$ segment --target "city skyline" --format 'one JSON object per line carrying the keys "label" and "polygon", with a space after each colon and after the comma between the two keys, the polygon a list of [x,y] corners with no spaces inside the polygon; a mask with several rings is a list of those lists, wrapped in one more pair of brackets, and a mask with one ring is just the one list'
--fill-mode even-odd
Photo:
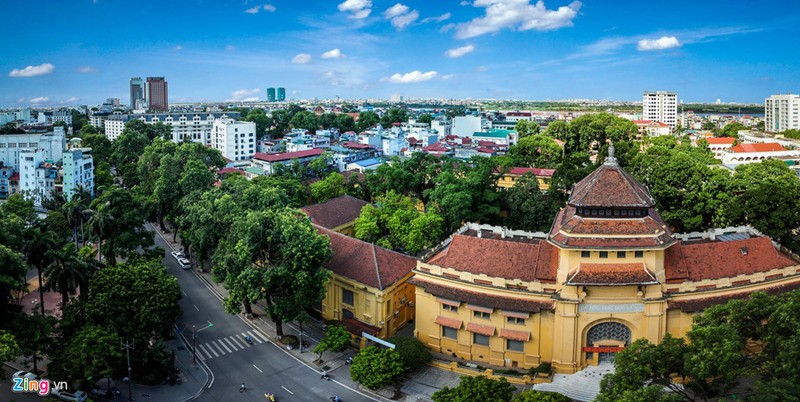
{"label": "city skyline", "polygon": [[[762,103],[771,94],[800,92],[799,55],[788,51],[800,4],[773,1],[758,5],[720,2],[654,4],[511,0],[486,0],[441,2],[356,0],[304,3],[301,7],[288,1],[203,3],[187,2],[161,4],[143,1],[134,11],[127,5],[98,0],[76,3],[41,2],[35,18],[46,23],[32,26],[28,7],[13,2],[5,10],[9,18],[0,31],[15,41],[0,64],[0,107],[55,106],[70,104],[99,104],[106,98],[128,99],[130,77],[163,75],[170,82],[169,103],[220,101],[267,100],[267,87],[285,86],[287,99],[336,98],[439,98],[560,99],[579,98],[636,101],[644,90],[676,91],[682,101]],[[115,15],[138,16],[142,18],[109,18]],[[142,29],[141,21],[156,29]]]}

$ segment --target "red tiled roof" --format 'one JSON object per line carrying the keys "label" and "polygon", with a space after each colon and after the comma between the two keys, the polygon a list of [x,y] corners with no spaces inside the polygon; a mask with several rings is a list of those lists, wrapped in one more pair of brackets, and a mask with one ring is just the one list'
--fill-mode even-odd
{"label": "red tiled roof", "polygon": [[529,112],[509,112],[505,114],[507,115],[505,116],[520,117],[530,117],[533,115]]}
{"label": "red tiled roof", "polygon": [[460,329],[462,324],[462,320],[455,319],[447,317],[442,316],[438,316],[435,320],[434,322],[439,325],[447,327],[456,329]]}
{"label": "red tiled roof", "polygon": [[[666,250],[664,265],[667,282],[698,281],[709,279],[729,278],[741,275],[748,275],[799,264],[775,249],[768,237],[756,237],[742,240],[704,242],[692,244],[684,242],[674,245]],[[741,250],[746,248],[746,253]]]}
{"label": "red tiled roof", "polygon": [[523,331],[501,328],[500,331],[499,336],[503,338],[520,341],[525,342],[530,340],[530,331]]}
{"label": "red tiled roof", "polygon": [[760,152],[770,152],[783,151],[784,147],[778,143],[743,143],[731,148],[731,151],[737,153]]}
{"label": "red tiled roof", "polygon": [[556,279],[557,261],[557,249],[543,240],[535,240],[515,241],[511,238],[499,239],[484,237],[480,238],[463,234],[456,234],[446,248],[433,256],[426,262],[439,266],[477,274],[485,274],[491,277],[497,277],[509,279],[519,279],[527,281],[552,281]]}
{"label": "red tiled roof", "polygon": [[605,162],[573,187],[568,204],[575,206],[600,207],[652,207],[655,203],[652,197],[646,188],[616,163]]}
{"label": "red tiled roof", "polygon": [[448,152],[449,150],[448,148],[441,145],[439,144],[441,143],[437,143],[427,147],[423,147],[422,149],[427,152]]}
{"label": "red tiled roof", "polygon": [[729,137],[712,137],[706,139],[709,145],[721,145],[728,144],[732,145],[736,140],[735,138]]}
{"label": "red tiled roof", "polygon": [[554,304],[552,300],[533,299],[523,299],[499,296],[494,294],[481,293],[469,291],[459,288],[442,285],[430,282],[417,277],[414,277],[407,282],[422,288],[427,292],[435,296],[442,297],[463,302],[507,310],[526,312],[537,313],[543,309],[550,310],[554,309]]}
{"label": "red tiled roof", "polygon": [[646,269],[644,263],[580,263],[578,267],[573,271],[567,281],[568,285],[619,285],[642,284],[654,284],[658,282],[653,274]]}
{"label": "red tiled roof", "polygon": [[20,176],[19,173],[20,172],[15,172],[9,177],[9,181],[19,181]]}
{"label": "red tiled roof", "polygon": [[357,170],[346,170],[348,171],[341,172],[345,182],[349,181],[351,176],[355,176],[358,182],[364,182],[366,175],[363,173]]}
{"label": "red tiled roof", "polygon": [[329,200],[325,202],[311,205],[301,208],[302,211],[311,218],[312,223],[319,225],[328,229],[333,229],[340,226],[354,221],[360,214],[363,207],[370,204],[366,202],[348,195],[344,195]]}
{"label": "red tiled roof", "polygon": [[[673,309],[679,309],[684,312],[691,313],[701,311],[711,306],[725,303],[731,300],[740,299],[747,299],[754,291],[731,294],[720,296],[680,300],[668,300],[668,308]],[[771,295],[779,294],[791,291],[796,289],[800,289],[800,281],[787,283],[776,286],[757,290],[763,291]]]}
{"label": "red tiled roof", "polygon": [[222,174],[243,174],[243,172],[241,170],[233,168],[223,168],[217,173]]}
{"label": "red tiled roof", "polygon": [[380,333],[380,328],[371,325],[366,323],[361,322],[353,318],[344,318],[341,322],[345,328],[352,334],[359,336],[364,332],[371,335],[376,336]]}
{"label": "red tiled roof", "polygon": [[662,122],[649,120],[635,120],[632,122],[638,126],[649,126],[654,125],[662,127],[668,127],[670,126]]}
{"label": "red tiled roof", "polygon": [[253,158],[256,159],[267,162],[277,162],[300,158],[322,155],[324,149],[318,148],[313,149],[293,152],[277,153],[266,154],[264,153],[256,153]]}
{"label": "red tiled roof", "polygon": [[495,331],[495,327],[491,326],[483,325],[475,323],[467,323],[466,329],[471,332],[476,333],[487,336],[493,336]]}
{"label": "red tiled roof", "polygon": [[477,151],[481,153],[494,154],[496,151],[492,149],[482,147],[477,149]]}
{"label": "red tiled roof", "polygon": [[556,171],[556,169],[532,168],[518,167],[514,167],[509,170],[508,174],[513,175],[517,175],[521,176],[527,173],[531,173],[537,177],[552,177]]}
{"label": "red tiled roof", "polygon": [[417,139],[413,137],[409,137],[408,139],[409,145],[413,146],[417,144],[418,140]]}
{"label": "red tiled roof", "polygon": [[371,145],[366,144],[362,144],[352,141],[348,141],[341,144],[342,147],[353,149],[370,149],[375,148]]}
{"label": "red tiled roof", "polygon": [[403,254],[382,248],[366,242],[337,233],[317,225],[313,225],[318,232],[329,237],[331,248],[333,252],[333,258],[324,266],[335,273],[354,280],[365,285],[382,290],[387,288],[412,271],[416,266],[416,259]]}
{"label": "red tiled roof", "polygon": [[568,205],[557,214],[550,233],[549,240],[563,247],[574,248],[640,247],[649,248],[667,246],[675,242],[668,227],[653,208],[648,208],[648,215],[643,217],[623,218],[605,218],[578,216],[574,206]]}

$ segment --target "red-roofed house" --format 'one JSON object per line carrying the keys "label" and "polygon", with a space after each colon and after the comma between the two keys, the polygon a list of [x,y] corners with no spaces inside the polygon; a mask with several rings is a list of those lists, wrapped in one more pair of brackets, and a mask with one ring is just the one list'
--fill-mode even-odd
{"label": "red-roofed house", "polygon": [[540,191],[546,191],[549,189],[552,178],[556,170],[554,169],[530,168],[514,167],[500,177],[497,183],[497,187],[504,189],[512,188],[522,176],[528,173],[537,178],[538,184]]}
{"label": "red-roofed house", "polygon": [[333,273],[326,286],[326,294],[320,307],[320,311],[324,319],[340,320],[349,331],[359,337],[363,331],[382,338],[389,338],[415,317],[415,287],[408,282],[417,263],[417,259],[333,231],[314,224],[317,233],[328,236],[334,257],[324,266]]}
{"label": "red-roofed house", "polygon": [[741,164],[756,163],[766,159],[773,158],[785,160],[789,160],[800,161],[800,151],[796,150],[787,150],[780,143],[768,142],[766,143],[741,143],[730,148],[730,151],[724,154],[722,159],[724,165],[734,165]]}
{"label": "red-roofed house", "polygon": [[266,175],[270,175],[274,173],[274,167],[278,164],[289,165],[295,161],[306,164],[320,156],[324,150],[320,148],[316,148],[312,149],[294,152],[274,153],[269,154],[261,153],[256,153],[253,157],[253,164],[264,171]]}
{"label": "red-roofed house", "polygon": [[[682,338],[691,327],[694,315],[707,307],[762,291],[776,294],[800,288],[800,261],[782,252],[769,238],[748,227],[717,229],[705,233],[673,234],[661,218],[649,190],[619,166],[610,147],[607,161],[573,187],[566,206],[559,211],[548,233],[528,232],[468,223],[418,263],[410,283],[416,286],[416,336],[422,343],[437,352],[482,364],[528,369],[549,361],[557,372],[572,373],[587,366],[613,360],[613,355],[641,337],[657,344],[667,334]],[[515,173],[529,171],[520,167]]]}
{"label": "red-roofed house", "polygon": [[655,136],[668,135],[670,134],[670,129],[669,125],[661,122],[650,120],[633,120],[633,122],[638,128],[641,135]]}
{"label": "red-roofed house", "polygon": [[350,236],[354,236],[354,224],[364,207],[371,204],[364,201],[348,195],[344,195],[329,200],[325,202],[311,205],[301,208],[304,213],[309,216],[313,224]]}
{"label": "red-roofed house", "polygon": [[734,143],[735,143],[736,139],[731,137],[712,137],[704,139],[707,141],[709,150],[714,154],[716,158],[721,160],[726,153],[730,150]]}

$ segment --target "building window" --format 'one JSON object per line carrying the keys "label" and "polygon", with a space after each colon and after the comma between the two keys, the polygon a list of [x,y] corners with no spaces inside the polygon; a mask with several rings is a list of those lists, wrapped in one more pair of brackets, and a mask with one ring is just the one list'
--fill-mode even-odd
{"label": "building window", "polygon": [[489,338],[488,336],[475,333],[473,333],[473,343],[477,345],[489,346]]}
{"label": "building window", "polygon": [[524,318],[514,317],[507,317],[507,323],[514,324],[523,325],[525,324],[525,320]]}
{"label": "building window", "polygon": [[442,336],[447,338],[456,339],[457,339],[457,335],[458,331],[454,328],[446,327],[442,326]]}
{"label": "building window", "polygon": [[590,256],[590,251],[581,251],[581,258],[589,258]]}
{"label": "building window", "polygon": [[599,257],[602,258],[608,258],[608,252],[606,251],[600,251],[599,253]]}
{"label": "building window", "polygon": [[618,251],[617,254],[617,258],[623,259],[626,258],[626,252],[624,251]]}
{"label": "building window", "polygon": [[458,308],[459,307],[446,304],[441,305],[443,306],[443,310],[447,311],[456,312],[458,311]]}
{"label": "building window", "polygon": [[635,251],[635,257],[638,258],[643,258],[644,252],[645,251]]}
{"label": "building window", "polygon": [[473,311],[473,316],[479,318],[486,319],[490,319],[491,314],[489,313],[478,311]]}
{"label": "building window", "polygon": [[352,305],[350,306],[354,305],[354,293],[351,291],[346,289],[342,289],[342,302],[345,304]]}
{"label": "building window", "polygon": [[511,351],[515,351],[522,352],[524,349],[524,342],[520,341],[508,339],[506,341],[506,349]]}
{"label": "building window", "polygon": [[354,318],[354,314],[351,310],[345,309],[342,310],[343,318]]}

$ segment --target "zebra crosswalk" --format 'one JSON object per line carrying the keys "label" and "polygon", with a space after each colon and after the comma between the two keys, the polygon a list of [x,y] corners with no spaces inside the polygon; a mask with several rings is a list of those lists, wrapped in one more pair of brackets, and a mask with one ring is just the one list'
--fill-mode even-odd
{"label": "zebra crosswalk", "polygon": [[[239,334],[221,338],[202,343],[197,344],[197,356],[204,360],[216,358],[267,342],[267,338],[263,335],[256,331],[247,331]],[[251,337],[254,345],[250,345],[246,340],[247,335]]]}

